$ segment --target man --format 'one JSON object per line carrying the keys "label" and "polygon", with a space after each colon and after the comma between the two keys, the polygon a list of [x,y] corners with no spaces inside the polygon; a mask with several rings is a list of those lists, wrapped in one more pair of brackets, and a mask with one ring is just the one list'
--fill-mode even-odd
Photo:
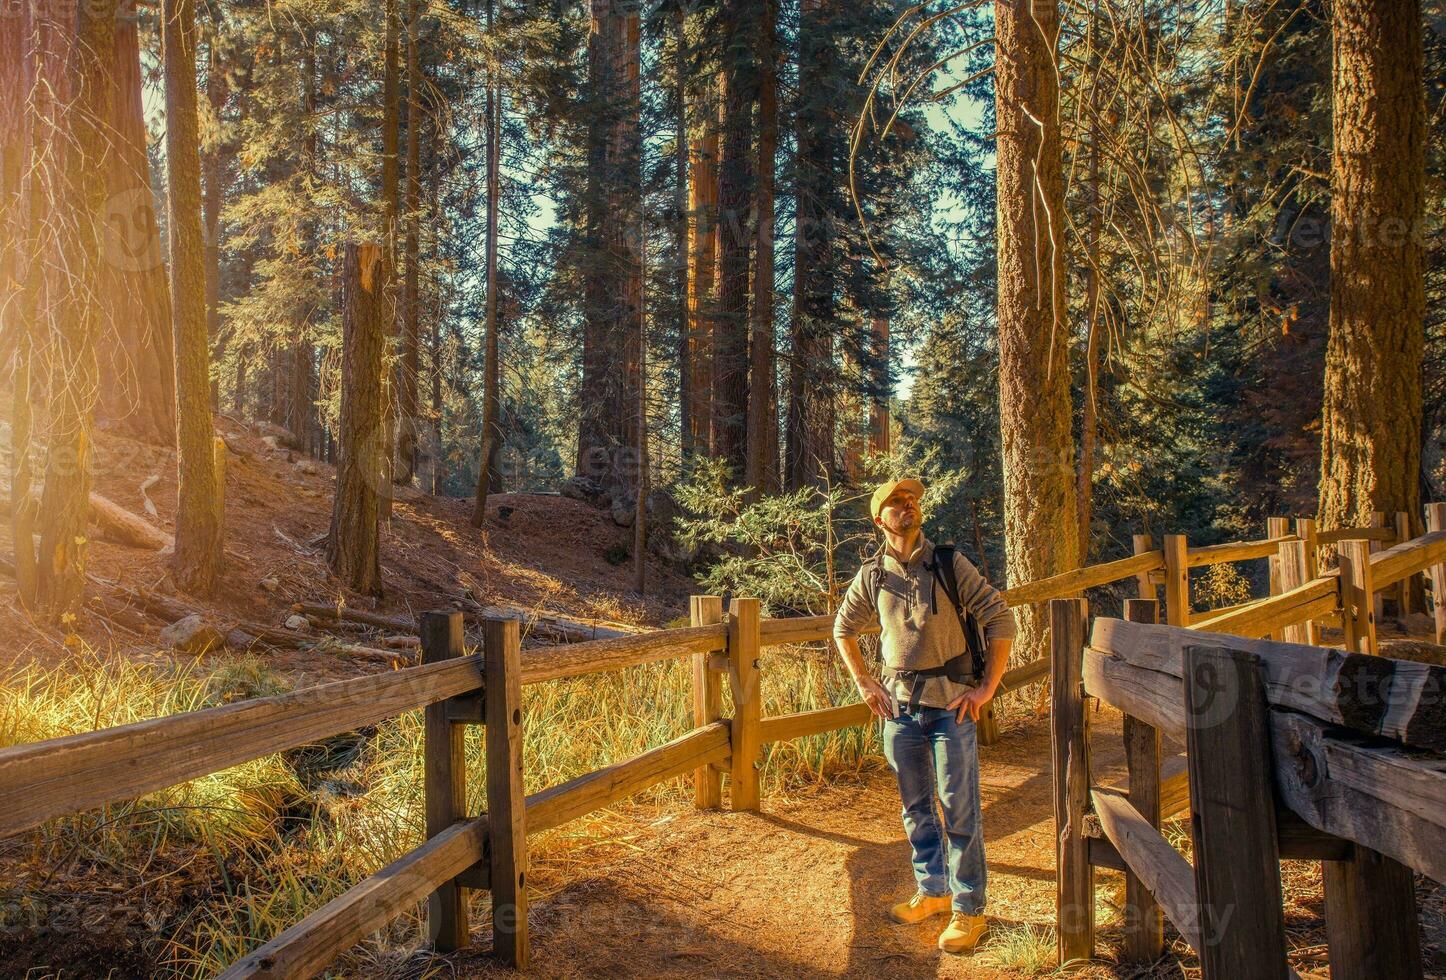
{"label": "man", "polygon": [[[877,557],[865,563],[850,585],[835,620],[834,639],[864,701],[884,722],[884,754],[896,773],[902,801],[903,823],[912,848],[917,894],[890,910],[895,922],[917,923],[947,911],[953,912],[937,943],[947,953],[970,953],[988,928],[984,919],[986,872],[980,810],[976,723],[982,709],[995,694],[1008,661],[1016,625],[1001,594],[988,584],[969,561],[956,552],[952,558],[961,608],[956,610],[934,558],[935,546],[922,536],[920,501],[925,488],[917,479],[884,482],[873,494],[870,511],[885,540]],[[857,640],[861,632],[875,623],[881,626],[883,683],[866,669]],[[983,631],[987,649],[982,677],[972,666],[965,631],[965,613],[971,613]],[[935,808],[936,791],[944,819],[941,827]]]}

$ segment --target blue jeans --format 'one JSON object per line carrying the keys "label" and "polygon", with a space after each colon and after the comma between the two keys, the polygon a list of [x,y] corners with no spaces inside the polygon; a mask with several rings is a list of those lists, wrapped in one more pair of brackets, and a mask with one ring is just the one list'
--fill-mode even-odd
{"label": "blue jeans", "polygon": [[[956,722],[954,710],[921,707],[914,713],[903,705],[898,716],[884,723],[883,737],[885,756],[896,773],[902,801],[902,821],[912,848],[914,873],[920,893],[936,897],[952,895],[953,911],[975,915],[983,914],[986,896],[986,869],[980,807],[978,758],[975,725],[972,719]],[[942,806],[943,824],[934,803],[936,792]]]}

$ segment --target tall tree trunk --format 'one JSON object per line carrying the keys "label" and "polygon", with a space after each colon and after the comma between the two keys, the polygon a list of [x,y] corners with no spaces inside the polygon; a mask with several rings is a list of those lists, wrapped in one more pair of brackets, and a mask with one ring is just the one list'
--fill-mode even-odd
{"label": "tall tree trunk", "polygon": [[776,389],[775,375],[774,268],[775,177],[777,141],[777,0],[759,0],[757,57],[758,67],[758,147],[754,244],[755,249],[749,366],[746,484],[762,494],[775,490],[777,473],[776,448],[777,444]]}
{"label": "tall tree trunk", "polygon": [[420,0],[409,0],[406,30],[406,47],[407,121],[404,235],[404,280],[402,286],[402,332],[400,412],[397,463],[394,479],[400,484],[411,484],[417,469],[418,457],[420,342],[419,254],[421,79],[418,39],[420,11]]}
{"label": "tall tree trunk", "polygon": [[100,295],[106,304],[97,351],[105,381],[96,413],[111,426],[139,440],[170,447],[176,438],[170,305],[147,154],[148,139],[143,115],[141,66],[136,18],[123,15],[115,25],[110,67],[112,130],[107,136],[112,145],[102,249],[102,285]]}
{"label": "tall tree trunk", "polygon": [[1408,513],[1415,531],[1421,527],[1422,368],[1425,306],[1423,270],[1425,110],[1420,6],[1413,0],[1336,0],[1333,6],[1333,143],[1331,181],[1331,302],[1324,388],[1319,515],[1322,529],[1368,525],[1372,510]]}
{"label": "tall tree trunk", "polygon": [[359,593],[380,596],[383,592],[379,561],[380,488],[384,485],[382,432],[385,426],[382,389],[389,302],[385,296],[387,251],[384,245],[348,243],[345,248],[343,270],[343,351],[337,480],[326,553],[329,566],[345,586]]}
{"label": "tall tree trunk", "polygon": [[[500,426],[499,361],[500,352],[498,310],[499,306],[497,257],[500,195],[501,92],[496,71],[489,73],[485,112],[487,116],[487,205],[485,239],[485,264],[486,286],[483,418],[479,474],[471,523],[480,528],[485,521],[486,503],[489,492],[497,488],[498,476],[496,466],[502,439]],[[492,8],[489,2],[488,14],[489,30],[492,24]]]}
{"label": "tall tree trunk", "polygon": [[[1056,65],[1059,18],[1055,0],[996,0],[997,240],[1000,403],[1008,582],[1017,584],[1078,567],[1079,549],[1064,277],[1062,152],[1058,117],[1059,93]],[[1045,651],[1047,620],[1036,607],[1021,608],[1018,648],[1022,657],[1033,659]]]}
{"label": "tall tree trunk", "polygon": [[205,241],[202,218],[196,70],[197,53],[194,0],[162,0],[162,34],[165,76],[168,212],[173,329],[175,339],[178,434],[178,498],[173,573],[179,587],[188,592],[205,595],[213,589],[223,560],[223,517],[215,467],[215,437],[209,397],[209,347],[206,328],[205,277]]}
{"label": "tall tree trunk", "polygon": [[1101,296],[1099,269],[1103,261],[1099,249],[1102,238],[1103,214],[1099,189],[1100,139],[1093,110],[1090,115],[1090,137],[1088,173],[1089,191],[1088,239],[1086,244],[1089,260],[1085,268],[1085,293],[1086,339],[1084,353],[1084,382],[1079,463],[1076,488],[1079,533],[1078,554],[1081,562],[1087,562],[1090,555],[1094,471],[1098,424],[1098,385],[1100,330],[1099,320]]}
{"label": "tall tree trunk", "polygon": [[[206,310],[207,333],[215,361],[221,363],[227,342],[222,334],[220,311],[221,212],[223,207],[226,166],[225,142],[218,133],[213,135],[204,154],[203,169],[203,201],[205,232]],[[218,46],[219,23],[213,23],[211,39],[208,43],[206,93],[213,118],[219,127],[228,95],[228,87]],[[211,402],[213,410],[220,411],[220,387],[219,376],[211,383]],[[315,71],[309,50],[304,60],[304,70],[309,82]]]}
{"label": "tall tree trunk", "polygon": [[680,440],[681,457],[685,465],[695,452],[692,377],[691,303],[693,284],[690,240],[689,189],[689,133],[687,121],[687,86],[690,53],[685,7],[680,3],[675,8],[676,69],[674,78],[675,146],[674,176],[675,184],[675,289],[678,299],[677,322],[677,364],[679,380]]}
{"label": "tall tree trunk", "polygon": [[[399,134],[400,130],[399,27],[398,0],[385,0],[384,9],[385,24],[384,37],[381,203],[384,243],[387,255],[382,267],[385,278],[383,282],[386,346],[384,358],[391,353],[395,345],[398,290],[395,280],[399,202]],[[380,502],[380,513],[383,520],[390,520],[393,496],[391,489],[398,405],[396,377],[389,373],[383,380],[383,417],[386,421],[382,431],[382,469],[384,481]]]}
{"label": "tall tree trunk", "polygon": [[33,23],[28,3],[12,16],[0,18],[0,88],[12,94],[0,102],[0,282],[21,284],[21,292],[9,302],[0,303],[0,361],[10,362],[11,407],[9,479],[12,504],[10,521],[18,592],[24,604],[35,600],[37,569],[33,538],[36,518],[32,494],[34,478],[32,461],[34,342],[37,318],[34,300],[39,294],[40,264],[30,224],[32,194],[37,184],[34,163],[40,159],[36,121],[44,114],[37,104],[46,94],[34,84],[36,51],[31,48]]}
{"label": "tall tree trunk", "polygon": [[[99,381],[96,353],[103,270],[103,222],[108,188],[104,176],[113,165],[110,136],[113,90],[108,73],[115,44],[116,3],[103,0],[73,8],[62,5],[36,14],[41,32],[39,78],[59,88],[47,109],[60,132],[44,144],[45,194],[34,217],[53,227],[55,235],[54,281],[45,284],[44,303],[31,307],[52,319],[45,356],[49,405],[44,485],[38,518],[40,541],[37,584],[38,602],[49,613],[61,618],[77,609],[84,585],[93,419]],[[56,13],[76,18],[68,22],[48,19]]]}
{"label": "tall tree trunk", "polygon": [[724,113],[719,188],[719,207],[722,224],[718,318],[715,324],[713,378],[713,455],[727,463],[734,483],[743,483],[748,461],[747,422],[749,383],[749,223],[753,193],[751,122],[757,84],[756,45],[751,42],[751,30],[757,27],[754,0],[724,0],[721,16],[723,20],[723,97]]}
{"label": "tall tree trunk", "polygon": [[833,479],[835,468],[835,397],[834,332],[836,328],[836,278],[833,233],[829,201],[838,183],[835,122],[829,115],[828,100],[835,73],[832,0],[803,0],[799,34],[799,87],[802,95],[796,121],[796,175],[795,270],[791,332],[792,354],[789,371],[789,405],[787,431],[788,482],[790,489],[825,486]]}
{"label": "tall tree trunk", "polygon": [[698,130],[690,143],[690,225],[688,362],[690,407],[688,417],[690,425],[689,444],[694,454],[707,455],[711,454],[713,316],[715,308],[717,253],[717,181],[719,140],[716,122],[718,112],[715,98],[710,94],[700,107]]}
{"label": "tall tree trunk", "polygon": [[587,239],[594,244],[586,272],[583,371],[579,408],[578,473],[595,478],[616,494],[634,491],[637,479],[636,413],[638,377],[637,325],[641,303],[641,269],[636,234],[642,209],[641,180],[639,23],[636,5],[622,0],[593,0],[589,52],[590,92],[598,111],[588,133],[591,191],[588,195]]}

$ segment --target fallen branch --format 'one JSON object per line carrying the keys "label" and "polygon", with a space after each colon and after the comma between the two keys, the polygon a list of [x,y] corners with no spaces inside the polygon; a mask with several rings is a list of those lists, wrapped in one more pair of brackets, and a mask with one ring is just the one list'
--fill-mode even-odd
{"label": "fallen branch", "polygon": [[[138,515],[123,508],[98,493],[92,492],[89,499],[89,521],[98,528],[100,537],[113,543],[144,550],[159,551],[174,547],[174,537]],[[0,498],[0,517],[11,514],[13,503],[9,497]]]}

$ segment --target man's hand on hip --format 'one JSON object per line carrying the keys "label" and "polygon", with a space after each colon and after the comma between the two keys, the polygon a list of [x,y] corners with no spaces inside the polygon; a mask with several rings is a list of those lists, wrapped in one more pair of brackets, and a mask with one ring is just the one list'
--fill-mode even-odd
{"label": "man's hand on hip", "polygon": [[947,709],[956,711],[956,721],[961,722],[967,717],[977,722],[984,706],[991,700],[993,693],[982,685],[969,689],[949,703]]}
{"label": "man's hand on hip", "polygon": [[890,720],[893,716],[893,709],[892,699],[879,681],[871,676],[864,676],[857,684],[861,697],[875,715],[884,720]]}

